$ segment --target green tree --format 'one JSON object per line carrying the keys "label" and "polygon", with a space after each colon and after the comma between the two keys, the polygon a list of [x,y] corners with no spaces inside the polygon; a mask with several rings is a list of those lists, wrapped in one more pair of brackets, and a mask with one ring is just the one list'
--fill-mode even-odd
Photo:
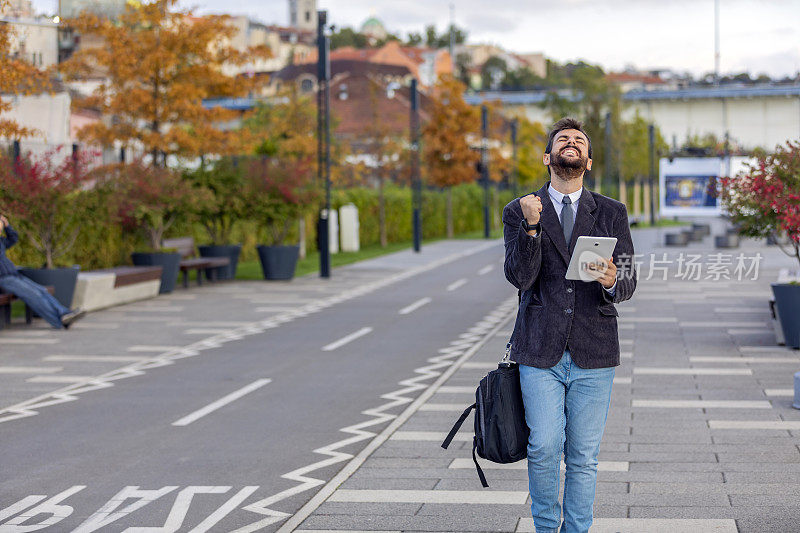
{"label": "green tree", "polygon": [[548,179],[548,173],[542,162],[542,158],[547,142],[547,132],[542,124],[538,122],[533,122],[524,117],[519,117],[518,122],[518,161],[517,170],[519,182],[523,189],[532,190],[539,183]]}
{"label": "green tree", "polygon": [[335,49],[349,46],[359,49],[368,48],[368,40],[367,36],[357,31],[350,27],[343,27],[332,33],[330,40],[330,46],[332,50]]}
{"label": "green tree", "polygon": [[98,76],[102,79],[91,96],[72,100],[76,107],[96,109],[111,120],[95,122],[82,128],[78,134],[81,139],[104,146],[120,143],[124,146],[143,146],[152,156],[153,164],[159,165],[167,154],[192,157],[207,154],[228,154],[240,151],[242,140],[238,131],[221,128],[220,124],[238,117],[238,112],[219,107],[206,107],[202,101],[209,98],[246,96],[260,83],[257,79],[226,74],[226,67],[244,64],[256,57],[269,57],[269,50],[262,46],[240,51],[224,43],[236,33],[226,16],[193,16],[192,12],[176,10],[177,0],[157,0],[140,5],[128,4],[124,13],[113,21],[87,12],[65,23],[85,38],[95,38],[102,42],[102,46],[83,46],[60,67],[69,80]]}
{"label": "green tree", "polygon": [[465,86],[452,76],[444,75],[439,79],[432,97],[428,121],[423,130],[423,159],[429,183],[447,189],[446,222],[448,239],[453,237],[452,202],[452,186],[476,180],[476,165],[479,160],[479,153],[470,147],[469,136],[476,137],[480,127],[477,109],[467,104],[463,98]]}
{"label": "green tree", "polygon": [[502,82],[506,76],[508,71],[506,61],[501,58],[496,56],[492,56],[485,62],[481,68],[481,77],[482,89],[487,90],[495,90],[500,88]]}

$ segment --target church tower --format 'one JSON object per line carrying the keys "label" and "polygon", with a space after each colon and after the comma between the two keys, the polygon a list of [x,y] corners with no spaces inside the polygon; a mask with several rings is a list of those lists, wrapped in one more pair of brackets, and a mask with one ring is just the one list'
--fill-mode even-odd
{"label": "church tower", "polygon": [[317,26],[316,5],[316,0],[289,0],[289,25],[294,28],[315,31]]}

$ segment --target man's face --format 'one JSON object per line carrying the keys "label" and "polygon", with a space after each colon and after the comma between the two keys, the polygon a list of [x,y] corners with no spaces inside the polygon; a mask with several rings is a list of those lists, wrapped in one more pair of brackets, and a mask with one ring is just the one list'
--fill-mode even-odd
{"label": "man's face", "polygon": [[565,129],[556,134],[549,154],[544,154],[543,161],[545,165],[550,165],[552,169],[560,178],[568,180],[579,178],[587,170],[591,169],[592,160],[588,156],[588,139],[581,131],[572,129]]}

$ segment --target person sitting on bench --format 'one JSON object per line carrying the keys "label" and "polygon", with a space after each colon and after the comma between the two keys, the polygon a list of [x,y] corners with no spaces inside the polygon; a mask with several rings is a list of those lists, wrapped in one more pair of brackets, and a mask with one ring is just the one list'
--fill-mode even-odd
{"label": "person sitting on bench", "polygon": [[6,250],[15,244],[19,239],[17,232],[13,229],[5,216],[0,215],[0,289],[13,295],[25,302],[32,311],[43,318],[56,329],[67,328],[76,320],[84,316],[86,312],[81,309],[70,310],[63,305],[42,286],[19,273],[16,267],[6,256]]}

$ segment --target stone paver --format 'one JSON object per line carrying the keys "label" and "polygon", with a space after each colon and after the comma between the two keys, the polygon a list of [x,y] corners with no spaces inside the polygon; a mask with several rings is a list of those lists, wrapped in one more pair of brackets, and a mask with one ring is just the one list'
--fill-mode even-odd
{"label": "stone paver", "polygon": [[[800,412],[791,408],[792,375],[800,365],[798,353],[775,345],[768,309],[771,282],[776,280],[778,269],[794,266],[778,249],[745,239],[740,249],[713,251],[713,234],[721,232],[722,222],[715,219],[712,235],[681,249],[661,247],[665,230],[633,230],[637,251],[675,259],[680,254],[701,254],[704,270],[714,268],[714,253],[732,254],[731,273],[738,253],[762,255],[757,279],[678,279],[674,262],[665,281],[657,271],[650,277],[649,254],[641,265],[639,287],[633,299],[618,306],[622,350],[633,352],[617,370],[610,413],[601,451],[593,532],[723,532],[798,531],[800,510]],[[482,460],[490,487],[482,490],[470,458],[471,417],[449,450],[440,449],[440,436],[447,432],[459,414],[452,409],[472,403],[478,380],[500,359],[514,321],[505,325],[431,396],[426,407],[420,409],[295,530],[299,532],[324,531],[521,531],[534,532],[528,503],[519,501],[528,489],[524,463],[499,468]]]}

